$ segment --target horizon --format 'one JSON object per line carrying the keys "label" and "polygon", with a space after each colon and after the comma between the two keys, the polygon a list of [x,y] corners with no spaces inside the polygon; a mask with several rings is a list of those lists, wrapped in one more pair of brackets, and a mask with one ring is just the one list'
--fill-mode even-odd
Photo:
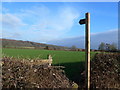
{"label": "horizon", "polygon": [[[109,33],[112,31],[116,31],[118,27],[118,3],[116,2],[43,2],[2,2],[2,12],[0,15],[2,15],[2,24],[3,28],[2,33],[3,35],[1,36],[2,38],[20,40],[27,41],[31,41],[41,43],[43,42],[47,44],[47,43],[58,40],[62,40],[70,38],[75,38],[79,37],[84,36],[85,31],[84,28],[85,28],[84,25],[79,25],[79,20],[84,18],[85,17],[85,13],[89,11],[91,15],[91,35],[102,33]],[[107,38],[107,37],[108,36],[104,37]],[[112,40],[111,43],[113,42]]]}

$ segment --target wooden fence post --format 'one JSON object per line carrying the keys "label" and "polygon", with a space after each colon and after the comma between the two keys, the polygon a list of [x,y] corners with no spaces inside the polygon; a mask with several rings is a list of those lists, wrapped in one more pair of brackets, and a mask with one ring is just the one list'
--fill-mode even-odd
{"label": "wooden fence post", "polygon": [[90,13],[86,13],[86,27],[85,25],[86,31],[85,30],[86,35],[85,38],[86,36],[86,41],[85,48],[86,52],[85,50],[86,56],[85,55],[86,58],[86,78],[87,80],[86,81],[87,85],[86,83],[88,90],[90,89]]}
{"label": "wooden fence post", "polygon": [[85,19],[82,19],[78,22],[81,24],[85,24],[85,67],[86,71],[85,69],[86,73],[86,88],[89,90],[90,88],[90,13],[86,13],[85,15]]}

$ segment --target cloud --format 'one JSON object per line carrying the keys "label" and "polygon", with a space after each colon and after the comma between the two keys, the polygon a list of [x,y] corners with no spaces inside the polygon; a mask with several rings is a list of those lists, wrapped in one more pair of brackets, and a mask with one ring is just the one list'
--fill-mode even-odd
{"label": "cloud", "polygon": [[2,21],[2,25],[3,28],[7,28],[11,29],[20,27],[26,25],[21,19],[14,15],[9,13],[5,14],[2,14],[2,20],[1,19],[0,21]]}
{"label": "cloud", "polygon": [[71,30],[71,29],[74,24],[74,22],[79,16],[78,12],[74,12],[75,10],[69,7],[65,7],[67,8],[63,8],[58,11],[60,12],[56,12],[58,13],[53,17],[48,19],[47,21],[48,22],[43,25],[48,27],[45,28],[45,31],[42,31],[46,34],[48,32],[49,32],[49,36],[53,37],[51,39],[59,38],[60,37]]}
{"label": "cloud", "polygon": [[[44,6],[41,6],[36,9],[36,7],[32,8],[35,10],[30,11],[30,10],[28,11],[24,10],[23,13],[24,11],[26,16],[29,13],[30,16],[34,18],[34,16],[37,16],[36,20],[37,19],[35,23],[29,27],[29,31],[27,30],[30,35],[31,32],[34,37],[35,35],[34,39],[38,41],[43,41],[41,42],[46,41],[52,40],[58,38],[59,38],[64,34],[70,31],[72,27],[74,24],[74,22],[79,16],[78,12],[73,8],[69,7],[67,7],[61,8],[56,11],[53,11],[48,8]],[[46,11],[45,13],[43,12]],[[56,15],[53,15],[54,14]],[[39,38],[40,37],[42,38]]]}
{"label": "cloud", "polygon": [[[4,36],[4,38],[10,39],[14,39],[12,38],[16,39],[21,38],[21,34],[17,33],[18,32],[13,33],[11,32],[10,34],[6,33],[2,33],[2,36]],[[0,38],[2,38],[1,36]]]}
{"label": "cloud", "polygon": [[45,6],[41,4],[38,6],[33,6],[28,8],[30,9],[20,9],[20,17],[21,15],[24,16],[28,16],[26,17],[32,16],[45,17],[43,16],[49,15],[50,11],[49,8],[48,8]]}
{"label": "cloud", "polygon": [[[77,10],[72,7],[67,6],[63,6],[63,8],[57,8],[55,12],[53,9],[47,8],[49,7],[42,5],[38,5],[40,6],[33,6],[28,9],[20,9],[19,12],[10,13],[6,12],[3,15],[2,13],[3,19],[2,18],[4,33],[8,33],[7,35],[9,36],[10,33],[7,31],[12,30],[12,32],[17,33],[15,32],[19,33],[24,40],[30,40],[40,42],[44,42],[52,40],[59,38],[61,38],[61,36],[70,31],[75,22],[75,21],[79,16],[79,14]],[[24,27],[24,31],[23,29]],[[7,8],[6,9],[7,11]],[[28,26],[25,26],[26,25]]]}
{"label": "cloud", "polygon": [[1,24],[2,22],[2,29],[1,27],[2,32],[1,30],[2,34],[0,34],[0,37],[4,38],[13,39],[20,39],[21,37],[20,29],[21,27],[25,27],[27,24],[25,22],[24,23],[22,19],[15,15],[11,13],[8,13],[8,10],[10,9],[4,8],[6,11],[3,12],[5,13],[0,14],[0,17],[3,17],[1,18],[0,19]]}
{"label": "cloud", "polygon": [[104,34],[102,35],[110,33],[117,31],[115,32],[118,32],[118,29],[110,29],[112,30],[108,30],[103,32],[95,33],[91,33],[91,35],[95,35]]}
{"label": "cloud", "polygon": [[[118,44],[118,30],[114,29],[115,30],[110,30],[106,32],[97,33],[91,34],[91,49],[98,49],[98,47],[101,42],[110,43],[114,43]],[[57,40],[53,41],[55,40],[47,42],[48,44],[52,44],[56,45],[65,46],[72,47],[70,46],[75,45],[80,48],[85,48],[85,37],[83,36],[79,37],[71,38],[61,39],[63,40]]]}
{"label": "cloud", "polygon": [[[73,7],[67,6],[57,6],[57,8],[55,9],[48,8],[48,7],[42,4],[40,5],[39,3],[39,6],[31,6],[28,8],[16,8],[13,14],[9,8],[7,8],[3,7],[5,11],[4,13],[0,14],[1,17],[2,15],[2,19],[0,19],[3,25],[3,37],[14,39],[19,39],[32,41],[41,42],[46,42],[54,44],[62,45],[66,46],[70,46],[75,45],[81,48],[84,48],[84,37],[79,37],[67,39],[59,40],[58,39],[62,38],[66,38],[64,37],[66,33],[70,32],[73,26],[77,24],[74,22],[78,20],[78,17],[80,17],[80,14],[79,14],[82,10],[77,11],[77,9]],[[117,42],[117,38],[116,33],[118,31],[112,30],[108,32],[96,33],[92,33],[91,36],[92,43],[91,47],[93,48],[97,48],[97,44],[98,46],[100,42],[113,42],[113,41]],[[58,41],[55,41],[56,40]]]}

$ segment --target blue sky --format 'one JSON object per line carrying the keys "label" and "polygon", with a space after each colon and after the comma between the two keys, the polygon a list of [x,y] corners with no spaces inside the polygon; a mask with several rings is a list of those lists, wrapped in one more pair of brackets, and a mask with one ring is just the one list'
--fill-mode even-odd
{"label": "blue sky", "polygon": [[52,40],[58,40],[66,38],[73,38],[81,36],[84,36],[85,30],[84,31],[85,26],[83,25],[79,25],[79,20],[84,18],[86,12],[90,12],[91,16],[91,34],[97,34],[103,32],[109,32],[117,30],[118,26],[118,3],[116,2],[3,2],[2,5],[2,12],[0,15],[2,15],[2,31],[3,29],[2,36],[3,38],[32,41],[39,42],[48,42]]}

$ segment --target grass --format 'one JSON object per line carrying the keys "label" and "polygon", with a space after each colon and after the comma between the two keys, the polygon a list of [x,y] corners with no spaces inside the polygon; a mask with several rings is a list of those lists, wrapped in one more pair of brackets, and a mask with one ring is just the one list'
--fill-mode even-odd
{"label": "grass", "polygon": [[[47,50],[43,50],[27,49],[17,49],[7,48],[3,48],[2,50],[2,54],[3,53],[6,55],[11,57],[11,56],[15,57],[26,58],[32,58],[30,59],[39,58],[43,59],[47,58],[47,55],[50,54],[52,55],[53,59],[53,65],[62,65],[66,67],[65,70],[65,72],[69,79],[76,81],[77,81],[80,76],[80,73],[85,69],[84,65],[85,67],[85,52],[77,51],[61,51]],[[95,52],[91,52],[91,59],[94,56]]]}
{"label": "grass", "polygon": [[[28,49],[17,49],[7,48],[3,48],[2,50],[2,54],[3,53],[6,55],[12,57],[10,56],[17,57],[26,58],[30,58],[32,59],[37,58],[37,57],[42,59],[46,59],[48,54],[51,54],[53,58],[53,64],[67,63],[78,62],[85,61],[85,52],[82,52],[78,51],[80,52],[76,51],[77,52],[73,51],[61,51],[47,50],[42,50]],[[95,53],[93,52],[91,52],[91,56],[93,57]]]}

